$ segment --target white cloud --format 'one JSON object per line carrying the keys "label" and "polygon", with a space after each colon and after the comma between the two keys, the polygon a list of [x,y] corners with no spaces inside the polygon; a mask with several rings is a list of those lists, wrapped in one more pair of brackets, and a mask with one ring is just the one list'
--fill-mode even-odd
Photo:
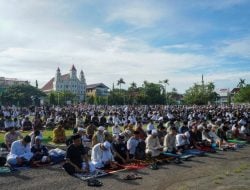
{"label": "white cloud", "polygon": [[[59,3],[60,1],[28,1],[11,1],[10,4],[0,2],[0,64],[1,68],[0,72],[0,76],[19,78],[25,80],[30,80],[33,84],[36,79],[39,81],[40,86],[46,83],[49,79],[55,75],[56,68],[59,66],[63,74],[68,72],[72,64],[75,64],[78,70],[83,69],[88,83],[103,82],[110,86],[123,76],[128,86],[133,80],[139,85],[145,80],[157,82],[166,78],[170,79],[170,84],[169,88],[175,87],[182,92],[195,82],[200,81],[201,74],[188,73],[187,70],[202,68],[210,68],[222,62],[216,56],[212,57],[196,53],[190,53],[191,50],[199,50],[203,48],[201,44],[183,43],[179,43],[163,47],[163,48],[152,47],[145,41],[139,39],[134,36],[127,35],[126,37],[106,32],[100,28],[86,28],[67,21],[73,10],[76,5],[69,5],[70,3]],[[200,32],[199,27],[204,25],[194,24],[176,13],[176,9],[172,9],[168,7],[163,8],[156,4],[150,3],[140,3],[143,1],[137,1],[127,4],[123,4],[109,8],[110,12],[107,17],[107,22],[123,21],[137,27],[148,27],[153,25],[164,17],[169,28],[169,33],[174,34],[177,29],[181,28],[192,33],[195,31]],[[231,42],[221,51],[225,54],[231,54],[231,53],[249,55],[248,41],[244,42]],[[215,81],[228,80],[229,76],[226,72],[222,72],[222,74],[212,75],[210,79]],[[168,51],[174,49],[188,50],[187,53],[172,53]],[[239,74],[230,73],[237,79],[240,73],[236,71]]]}
{"label": "white cloud", "polygon": [[154,25],[157,21],[161,20],[164,16],[168,15],[169,16],[173,14],[172,10],[170,9],[163,9],[162,7],[158,6],[156,2],[150,1],[141,1],[135,0],[137,1],[124,1],[124,3],[119,3],[114,6],[110,7],[106,21],[110,22],[117,21],[122,21],[135,26],[138,27],[146,27]]}
{"label": "white cloud", "polygon": [[218,54],[222,56],[228,56],[226,57],[236,56],[244,58],[250,58],[250,37],[246,38],[235,40],[224,41],[223,44],[219,45],[219,47],[217,49]]}

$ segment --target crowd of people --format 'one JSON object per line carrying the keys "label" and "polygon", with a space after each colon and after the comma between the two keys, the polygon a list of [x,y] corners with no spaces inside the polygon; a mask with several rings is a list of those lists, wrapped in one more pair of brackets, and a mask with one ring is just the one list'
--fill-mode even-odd
{"label": "crowd of people", "polygon": [[[65,167],[69,173],[94,171],[96,168],[100,169],[113,167],[117,164],[124,164],[136,160],[143,160],[147,158],[156,159],[162,156],[163,152],[179,155],[188,149],[199,149],[203,147],[224,151],[233,144],[228,143],[228,139],[238,139],[250,142],[250,107],[245,105],[235,106],[128,106],[109,106],[79,105],[78,106],[56,107],[38,107],[24,108],[20,109],[15,107],[2,107],[0,111],[0,130],[5,132],[5,141],[1,146],[10,152],[7,156],[7,163],[10,165],[16,165],[50,163],[51,158],[47,147],[42,144],[43,135],[43,131],[48,129],[53,130],[53,135],[52,139],[53,143],[67,145],[65,158],[66,162]],[[72,135],[68,138],[65,133],[65,129],[72,129]],[[23,137],[20,131],[30,131],[29,135]],[[181,162],[177,158],[175,162]]]}

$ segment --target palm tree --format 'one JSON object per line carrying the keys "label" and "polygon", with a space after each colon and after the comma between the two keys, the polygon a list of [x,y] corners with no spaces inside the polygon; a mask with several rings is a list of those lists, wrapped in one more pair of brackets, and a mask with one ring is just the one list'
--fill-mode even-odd
{"label": "palm tree", "polygon": [[[167,79],[162,80],[164,81],[159,81],[159,83],[163,83],[164,84],[165,92],[165,96],[167,94],[166,87],[166,85],[169,85],[169,80]],[[166,102],[167,100],[167,95],[166,97]]]}
{"label": "palm tree", "polygon": [[123,79],[124,78],[120,78],[117,82],[117,85],[120,86],[120,93],[121,91],[121,85],[126,83],[125,82]]}
{"label": "palm tree", "polygon": [[241,88],[245,86],[245,79],[240,78],[240,80],[237,86],[239,88]]}
{"label": "palm tree", "polygon": [[138,88],[137,87],[137,84],[134,82],[131,83],[131,88],[134,89]]}
{"label": "palm tree", "polygon": [[163,83],[165,88],[165,94],[166,92],[166,85],[169,85],[169,81],[170,80],[166,79],[162,81],[159,81],[159,83]]}

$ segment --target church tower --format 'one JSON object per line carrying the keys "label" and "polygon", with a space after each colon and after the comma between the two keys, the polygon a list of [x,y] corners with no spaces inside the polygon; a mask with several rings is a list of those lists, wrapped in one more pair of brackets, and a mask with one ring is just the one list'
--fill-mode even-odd
{"label": "church tower", "polygon": [[60,68],[58,67],[56,72],[55,81],[58,82],[61,80],[61,75]]}
{"label": "church tower", "polygon": [[56,91],[60,90],[59,87],[60,85],[59,84],[61,81],[61,75],[60,68],[58,67],[56,72],[55,79],[53,85],[53,89]]}
{"label": "church tower", "polygon": [[86,84],[85,76],[84,75],[83,70],[81,70],[80,75],[80,81],[84,84]]}
{"label": "church tower", "polygon": [[72,67],[70,71],[70,78],[72,79],[76,79],[77,77],[77,71],[74,65],[72,65]]}

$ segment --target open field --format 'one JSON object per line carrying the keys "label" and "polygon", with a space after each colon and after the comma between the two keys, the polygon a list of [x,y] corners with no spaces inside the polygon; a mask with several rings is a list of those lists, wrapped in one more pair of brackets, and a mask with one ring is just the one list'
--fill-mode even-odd
{"label": "open field", "polygon": [[[98,189],[108,190],[112,189],[127,190],[147,189],[154,190],[194,190],[205,190],[210,189],[219,190],[223,189],[232,190],[248,190],[250,186],[250,146],[249,145],[235,152],[227,151],[229,152],[219,152],[215,154],[210,154],[205,157],[198,157],[192,158],[192,161],[187,161],[180,165],[171,164],[160,166],[160,170],[152,170],[148,169],[138,170],[137,173],[141,175],[144,179],[133,181],[125,181],[121,178],[129,172],[122,172],[112,175],[100,178],[104,185]],[[8,175],[0,176],[0,184],[1,190],[12,190],[21,189],[25,190],[34,189],[44,190],[51,189],[96,189],[87,186],[86,182],[81,181],[66,174],[60,167],[60,165],[57,165],[44,168],[26,170]]]}

